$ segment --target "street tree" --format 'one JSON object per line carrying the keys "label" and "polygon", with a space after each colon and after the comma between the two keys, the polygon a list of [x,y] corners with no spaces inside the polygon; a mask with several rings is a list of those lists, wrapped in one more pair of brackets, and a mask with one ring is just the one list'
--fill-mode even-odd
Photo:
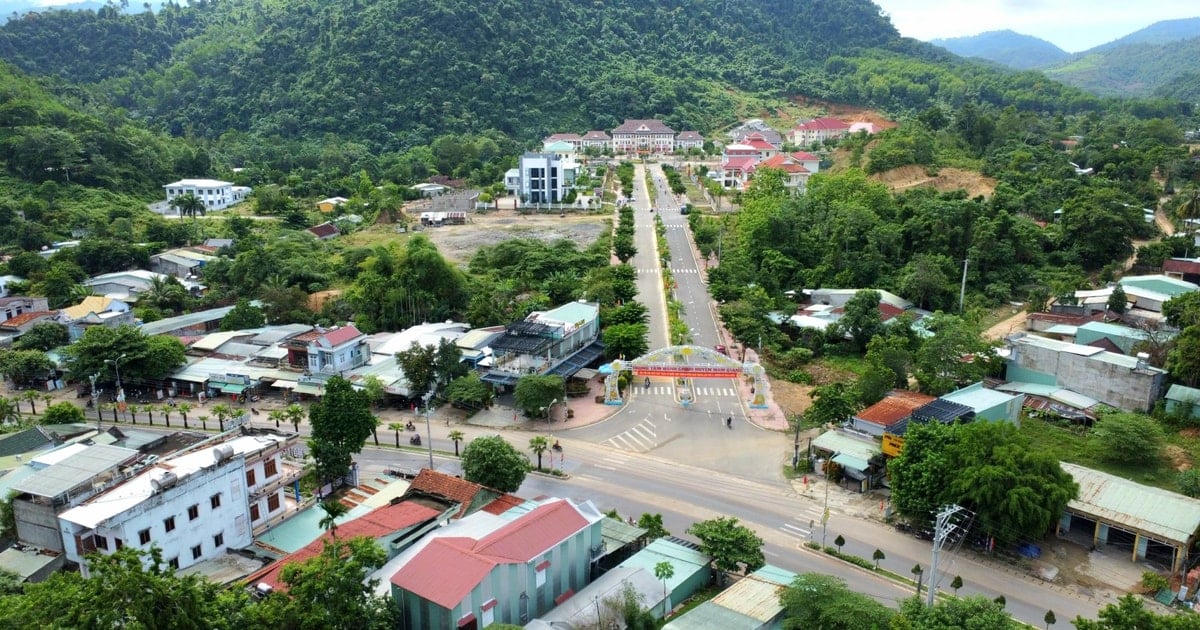
{"label": "street tree", "polygon": [[836,382],[828,385],[817,386],[810,391],[809,396],[813,401],[812,405],[805,412],[805,419],[812,423],[823,425],[831,423],[840,423],[847,420],[860,410],[855,392],[843,382]]}
{"label": "street tree", "polygon": [[49,406],[45,411],[41,419],[41,424],[62,424],[85,423],[86,419],[85,415],[82,409],[76,405],[68,402],[61,402]]}
{"label": "street tree", "polygon": [[962,385],[978,381],[998,368],[998,362],[993,353],[993,344],[983,338],[978,325],[960,317],[941,313],[936,313],[925,320],[925,327],[933,334],[923,341],[914,356],[913,372],[920,386],[921,391],[933,395],[939,395],[949,392]]}
{"label": "street tree", "polygon": [[1126,630],[1130,629],[1167,630],[1183,630],[1195,627],[1194,621],[1190,616],[1171,613],[1160,615],[1146,609],[1143,597],[1127,593],[1115,602],[1107,604],[1099,611],[1097,619],[1087,619],[1081,616],[1072,622],[1077,630]]}
{"label": "street tree", "polygon": [[798,576],[781,592],[780,601],[784,609],[783,624],[784,629],[831,628],[853,628],[857,630],[888,630],[894,613],[870,597],[849,589],[844,580],[830,575],[814,573],[806,573]]}
{"label": "street tree", "polygon": [[956,597],[960,588],[961,589],[964,584],[962,577],[957,575],[951,580],[950,587],[954,590]]}
{"label": "street tree", "polygon": [[496,435],[473,439],[462,452],[461,463],[465,479],[502,492],[515,492],[524,480],[528,472],[529,464],[525,457],[500,436]]}
{"label": "street tree", "polygon": [[534,452],[537,457],[537,469],[540,471],[542,467],[542,456],[550,447],[549,439],[545,436],[539,435],[530,439],[529,444],[530,450]]}
{"label": "street tree", "polygon": [[913,630],[946,630],[951,629],[974,630],[1015,630],[1025,626],[1012,619],[1000,604],[983,596],[974,595],[962,598],[947,598],[937,600],[932,607],[927,607],[924,602],[917,598],[906,599],[901,605],[900,613],[907,623],[904,627]]}
{"label": "street tree", "polygon": [[0,397],[0,425],[16,424],[20,422],[21,418],[19,406],[16,400],[11,398]]}
{"label": "street tree", "polygon": [[648,329],[645,324],[629,323],[631,324],[615,324],[607,326],[602,333],[602,339],[605,345],[606,356],[611,359],[621,358],[632,359],[642,356],[648,351],[647,333]]}
{"label": "street tree", "polygon": [[453,442],[455,450],[455,457],[460,457],[459,446],[464,438],[463,432],[459,430],[453,430],[448,433],[448,438]]}
{"label": "street tree", "polygon": [[400,448],[400,431],[405,429],[403,424],[399,422],[392,422],[388,424],[388,429],[394,431],[395,439],[395,444],[396,448]]}
{"label": "street tree", "polygon": [[875,561],[875,569],[878,570],[881,561],[886,559],[886,554],[882,550],[877,548],[873,553],[872,559]]}
{"label": "street tree", "polygon": [[1051,610],[1047,610],[1046,614],[1044,615],[1043,620],[1045,624],[1045,630],[1049,630],[1050,626],[1051,626],[1057,623],[1057,619],[1055,613]]}
{"label": "street tree", "polygon": [[527,415],[533,417],[548,413],[553,402],[565,402],[565,384],[562,376],[552,375],[525,375],[518,380],[514,390],[515,404]]}
{"label": "street tree", "polygon": [[759,569],[765,564],[762,539],[746,526],[740,524],[736,517],[718,517],[693,524],[686,532],[701,540],[701,552],[713,558],[713,563],[717,569],[729,572],[738,572],[742,570],[749,572]]}
{"label": "street tree", "polygon": [[103,326],[89,326],[82,337],[63,351],[68,371],[73,379],[83,381],[96,374],[100,375],[102,383],[114,383],[116,375],[114,361],[119,360],[120,375],[124,383],[157,381],[165,377],[184,364],[186,360],[183,344],[175,337],[161,335],[149,337],[134,327],[125,325],[114,328]]}
{"label": "street tree", "polygon": [[608,326],[623,324],[648,324],[648,309],[643,303],[636,301],[628,301],[622,305],[606,310],[600,319]]}
{"label": "street tree", "polygon": [[834,541],[834,545],[836,546],[839,553],[842,551],[842,548],[845,544],[845,538],[839,534]]}
{"label": "street tree", "polygon": [[291,403],[284,409],[285,419],[293,425],[295,432],[299,433],[299,425],[305,419],[306,412],[303,406],[297,403]]}
{"label": "street tree", "polygon": [[66,326],[55,322],[43,322],[35,325],[19,337],[14,344],[14,348],[21,350],[36,350],[47,351],[69,344],[69,336]]}
{"label": "street tree", "polygon": [[466,375],[454,379],[445,388],[445,396],[454,406],[473,410],[483,409],[490,406],[494,397],[494,390],[489,384],[484,382],[476,372],[471,372]]}
{"label": "street tree", "polygon": [[1165,434],[1159,422],[1149,416],[1131,412],[1108,411],[1100,414],[1089,434],[1089,446],[1093,449],[1096,456],[1105,461],[1118,464],[1144,464],[1161,460],[1165,439]]}
{"label": "street tree", "polygon": [[353,454],[360,452],[376,426],[376,420],[371,412],[369,400],[366,393],[355,389],[347,379],[335,375],[326,382],[323,397],[309,407],[309,420],[312,428],[309,446],[315,460],[318,478],[327,481],[340,477],[349,470]]}
{"label": "street tree", "polygon": [[0,352],[0,374],[9,379],[19,386],[28,386],[43,382],[49,377],[50,371],[54,368],[54,364],[42,350],[9,350]]}
{"label": "street tree", "polygon": [[1173,349],[1169,352],[1166,367],[1172,377],[1186,385],[1192,387],[1200,385],[1200,324],[1189,326],[1183,330],[1177,338]]}
{"label": "street tree", "polygon": [[323,515],[319,523],[319,527],[328,532],[334,537],[336,537],[338,524],[336,520],[348,513],[349,509],[345,504],[335,498],[329,498],[320,502],[320,507],[322,511]]}
{"label": "street tree", "polygon": [[405,376],[411,398],[419,398],[431,391],[436,391],[454,379],[466,375],[470,369],[461,360],[461,352],[452,340],[442,339],[438,345],[428,344],[424,345],[414,344],[409,348],[396,354],[397,362]]}

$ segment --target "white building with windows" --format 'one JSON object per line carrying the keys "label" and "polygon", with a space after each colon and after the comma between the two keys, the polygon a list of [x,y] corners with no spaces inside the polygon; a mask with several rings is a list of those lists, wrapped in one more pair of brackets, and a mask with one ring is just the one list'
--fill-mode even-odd
{"label": "white building with windows", "polygon": [[675,149],[676,132],[661,121],[653,119],[643,120],[628,119],[612,131],[612,146],[614,151],[618,153],[640,152],[649,153],[672,153]]}
{"label": "white building with windows", "polygon": [[146,550],[158,546],[166,563],[178,570],[252,544],[257,526],[265,526],[285,512],[284,497],[287,485],[298,481],[301,466],[284,463],[282,455],[297,437],[264,432],[242,435],[215,445],[164,459],[59,515],[59,528],[67,559],[80,564],[84,577],[88,576],[84,555],[94,552],[109,554],[129,545]]}
{"label": "white building with windows", "polygon": [[574,183],[578,167],[573,158],[547,153],[527,153],[521,156],[518,168],[506,174],[505,181],[510,193],[518,196],[530,203],[560,203]]}
{"label": "white building with windows", "polygon": [[250,187],[235,186],[230,182],[208,179],[183,179],[164,186],[168,204],[176,197],[190,193],[202,201],[207,211],[221,210],[244,200],[252,190]]}

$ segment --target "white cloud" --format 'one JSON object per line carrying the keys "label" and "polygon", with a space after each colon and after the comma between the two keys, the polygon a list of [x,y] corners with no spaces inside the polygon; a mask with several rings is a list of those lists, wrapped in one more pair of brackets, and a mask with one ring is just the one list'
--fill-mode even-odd
{"label": "white cloud", "polygon": [[891,18],[898,31],[903,35],[923,40],[974,35],[982,32],[1008,29],[1047,40],[1070,52],[1078,52],[1116,39],[1159,21],[1200,16],[1200,9],[1190,3],[1177,0],[1143,0],[1131,3],[1126,0],[874,0]]}

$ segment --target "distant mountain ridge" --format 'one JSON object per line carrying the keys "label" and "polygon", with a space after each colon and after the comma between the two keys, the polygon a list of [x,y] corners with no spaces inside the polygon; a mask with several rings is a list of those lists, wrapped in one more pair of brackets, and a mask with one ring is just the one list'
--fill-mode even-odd
{"label": "distant mountain ridge", "polygon": [[1200,37],[1200,17],[1161,21],[1128,35],[1085,51],[1081,54],[1085,55],[1127,45],[1136,44],[1162,45]]}
{"label": "distant mountain ridge", "polygon": [[1011,30],[1000,30],[987,32],[972,36],[931,40],[931,44],[941,47],[959,56],[985,59],[1011,68],[1024,70],[1045,67],[1070,58],[1070,54],[1048,41],[1035,37],[1018,33]]}

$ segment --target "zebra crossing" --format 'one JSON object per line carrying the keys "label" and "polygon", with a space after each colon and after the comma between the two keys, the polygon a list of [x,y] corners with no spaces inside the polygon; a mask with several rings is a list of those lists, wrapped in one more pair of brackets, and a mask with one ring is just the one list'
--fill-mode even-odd
{"label": "zebra crossing", "polygon": [[651,450],[657,446],[657,426],[653,420],[647,418],[639,424],[603,442],[612,446],[617,449],[641,453]]}
{"label": "zebra crossing", "polygon": [[[650,389],[640,386],[631,386],[630,391],[630,399],[645,396],[664,396],[675,397],[675,387],[668,385],[651,385]],[[736,389],[731,387],[698,387],[692,389],[694,397],[737,397]]]}
{"label": "zebra crossing", "polygon": [[[690,274],[697,274],[701,272],[698,269],[692,268],[685,268],[675,269],[673,268],[670,270],[673,275]],[[639,274],[650,274],[655,275],[660,273],[660,268],[656,267],[650,268],[635,268],[635,272]]]}
{"label": "zebra crossing", "polygon": [[788,521],[780,525],[779,529],[784,533],[801,540],[811,540],[814,532],[821,527],[823,508],[816,504],[807,504],[798,514]]}

